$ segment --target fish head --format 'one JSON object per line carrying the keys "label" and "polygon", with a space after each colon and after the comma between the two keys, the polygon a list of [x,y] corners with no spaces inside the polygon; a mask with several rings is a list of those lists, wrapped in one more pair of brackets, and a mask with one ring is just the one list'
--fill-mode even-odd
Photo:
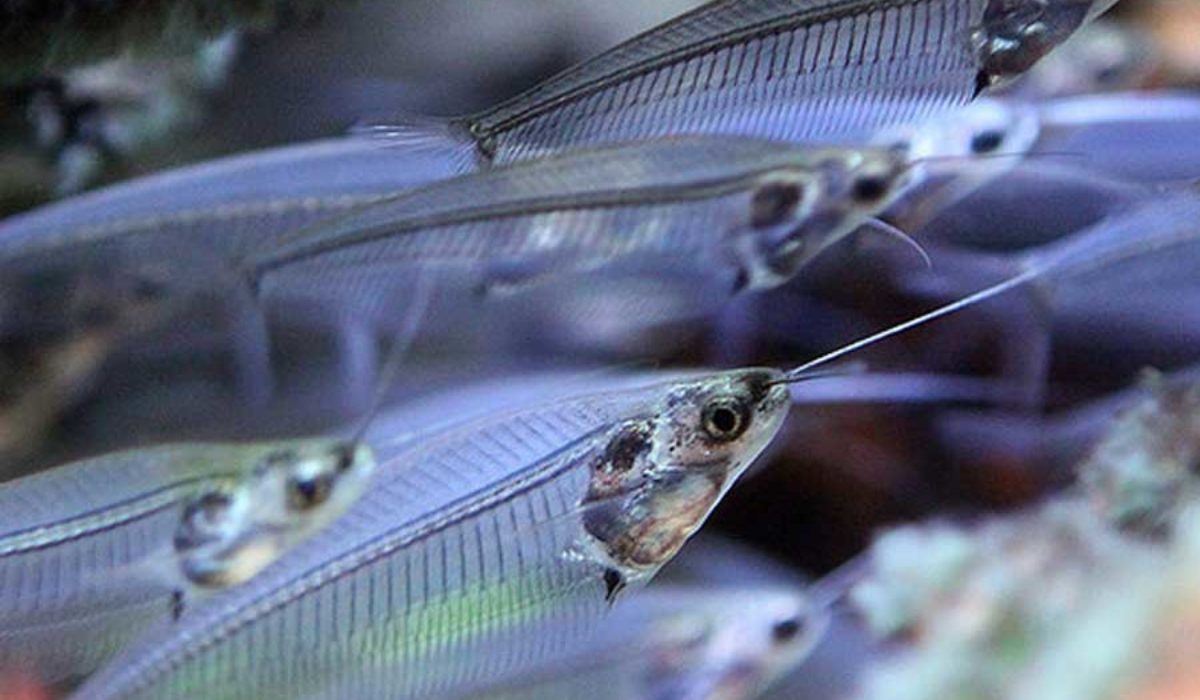
{"label": "fish head", "polygon": [[282,479],[282,498],[289,519],[298,522],[316,519],[326,521],[340,514],[363,493],[376,465],[373,451],[361,442],[332,441],[314,443],[286,450],[279,454],[273,465]]}
{"label": "fish head", "polygon": [[1036,143],[1040,128],[1037,110],[1031,106],[1015,100],[980,98],[958,109],[915,126],[883,137],[883,141],[894,148],[903,150],[910,162],[934,159],[943,159],[949,162],[969,162],[972,157],[1013,156],[1004,160],[1010,163],[1019,162],[1020,156],[1029,153]]}
{"label": "fish head", "polygon": [[769,444],[782,425],[790,405],[790,395],[777,370],[753,369],[733,371],[673,383],[665,387],[660,399],[641,417],[629,419],[612,427],[590,455],[588,491],[582,502],[585,528],[603,557],[627,579],[648,577],[672,557],[705,520],[733,482]]}
{"label": "fish head", "polygon": [[225,586],[244,582],[296,544],[340,517],[364,492],[376,465],[373,451],[364,444],[338,441],[317,441],[276,447],[260,457],[243,480],[226,489],[205,493],[187,503],[175,536],[175,549],[186,577],[201,586]]}
{"label": "fish head", "polygon": [[771,685],[797,667],[809,656],[827,628],[828,618],[825,610],[816,608],[800,591],[767,588],[760,590],[748,589],[735,594],[741,601],[729,601],[720,612],[709,640],[704,666],[707,670],[709,693],[706,697],[723,698],[757,697]]}
{"label": "fish head", "polygon": [[650,671],[644,675],[645,686],[639,697],[702,697],[714,700],[758,697],[777,680],[800,665],[809,654],[827,627],[827,613],[813,606],[799,591],[781,587],[675,589],[659,588],[656,595],[668,598],[681,609],[674,614],[657,617],[647,636],[651,641]]}
{"label": "fish head", "polygon": [[911,167],[911,184],[889,208],[885,217],[904,230],[918,230],[948,207],[966,197],[988,182],[1019,166],[1032,151],[1042,130],[1037,107],[1015,100],[980,98],[965,106],[921,123],[894,128],[878,135],[876,143],[906,154]]}
{"label": "fish head", "polygon": [[980,25],[973,30],[971,38],[980,66],[979,84],[981,88],[1021,75],[1087,23],[1111,7],[1118,0],[991,0],[984,11]]}
{"label": "fish head", "polygon": [[797,169],[783,169],[760,178],[751,192],[748,245],[743,245],[739,251],[747,285],[752,288],[768,288],[784,283],[821,253],[850,234],[866,221],[881,213],[903,192],[911,178],[905,154],[893,149],[859,148],[855,149],[825,149],[805,155],[813,159],[811,166]]}
{"label": "fish head", "polygon": [[239,578],[234,572],[243,568],[232,564],[230,554],[245,528],[251,506],[247,492],[224,487],[214,487],[195,495],[185,503],[174,534],[173,543],[180,568],[186,579],[196,585],[207,587],[217,587],[237,583]]}

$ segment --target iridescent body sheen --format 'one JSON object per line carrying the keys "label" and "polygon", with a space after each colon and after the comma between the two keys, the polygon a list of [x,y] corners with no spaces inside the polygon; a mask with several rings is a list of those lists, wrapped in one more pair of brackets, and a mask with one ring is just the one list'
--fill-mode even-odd
{"label": "iridescent body sheen", "polygon": [[240,445],[179,445],[122,452],[68,465],[0,485],[0,633],[0,666],[28,668],[45,681],[59,681],[87,674],[145,629],[168,624],[199,596],[252,577],[259,569],[339,516],[362,492],[374,466],[369,450],[331,442],[299,441]]}
{"label": "iridescent body sheen", "polygon": [[[386,456],[371,490],[344,518],[246,584],[185,615],[177,628],[150,636],[81,689],[80,697],[226,698],[310,694],[320,697],[363,697],[364,688],[387,687],[392,697],[412,697],[445,689],[520,660],[492,656],[483,664],[475,652],[499,644],[520,653],[529,642],[531,623],[558,621],[574,634],[587,630],[625,586],[645,582],[701,524],[717,501],[779,429],[790,402],[774,370],[743,370],[665,382],[642,380],[611,383],[606,390],[511,409],[422,434]],[[623,458],[626,426],[632,421],[654,423],[653,462]],[[660,544],[645,550],[627,547],[622,534],[633,527]],[[613,471],[622,471],[620,488],[611,488]]]}

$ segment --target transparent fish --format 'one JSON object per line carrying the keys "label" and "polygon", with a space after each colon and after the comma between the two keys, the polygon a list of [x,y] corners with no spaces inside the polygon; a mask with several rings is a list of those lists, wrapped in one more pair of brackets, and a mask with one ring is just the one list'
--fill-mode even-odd
{"label": "transparent fish", "polygon": [[1165,64],[1164,58],[1152,35],[1137,28],[1135,24],[1107,18],[1103,18],[1085,27],[1050,56],[1032,69],[1025,78],[1009,86],[1008,93],[1024,99],[1044,100],[1075,95],[1108,93],[1144,88],[1161,79]]}
{"label": "transparent fish", "polygon": [[[402,154],[349,137],[265,150],[155,174],[62,201],[0,222],[0,453],[33,453],[60,416],[85,399],[116,402],[96,411],[103,423],[145,398],[132,390],[144,376],[147,363],[183,365],[180,378],[160,370],[151,391],[163,396],[176,384],[197,383],[197,368],[216,367],[199,379],[205,387],[222,386],[211,413],[262,410],[270,397],[288,391],[294,405],[304,404],[300,381],[281,375],[278,361],[272,364],[265,323],[240,270],[244,250],[338,212],[342,212],[450,173],[445,170],[422,170],[420,154]],[[138,426],[167,413],[180,402],[165,401],[136,416]],[[276,323],[275,350],[296,357],[299,349],[282,344]],[[338,353],[351,355],[353,338],[338,337]],[[346,384],[369,382],[370,371]],[[119,361],[133,354],[132,369]],[[322,388],[327,403],[333,403],[327,387]],[[121,427],[101,431],[120,435]],[[180,422],[200,423],[195,415]],[[161,431],[174,436],[180,428]]]}
{"label": "transparent fish", "polygon": [[372,488],[341,521],[280,560],[251,582],[185,614],[176,627],[148,638],[80,691],[80,697],[237,697],[320,692],[387,668],[395,682],[388,694],[401,697],[435,692],[463,673],[479,673],[475,649],[509,649],[514,657],[489,656],[495,673],[519,661],[533,622],[561,622],[582,633],[626,586],[643,583],[681,546],[780,427],[789,403],[786,388],[768,384],[780,374],[770,370],[744,370],[664,383],[640,382],[495,414],[430,433],[390,454],[380,447],[382,462]]}
{"label": "transparent fish", "polygon": [[674,134],[717,133],[814,142],[862,142],[880,127],[913,122],[967,101],[993,82],[1019,75],[1116,0],[906,0],[886,4],[873,0],[717,0],[668,22],[540,84],[509,101],[481,113],[443,123],[412,124],[375,129],[402,145],[441,148],[464,169],[480,164],[502,164],[579,146]]}
{"label": "transparent fish", "polygon": [[[823,611],[814,609],[799,590],[759,585],[739,588],[656,587],[634,595],[607,615],[594,632],[505,677],[484,679],[457,692],[442,694],[442,698],[481,698],[510,700],[542,698],[610,698],[614,700],[649,700],[662,697],[751,699],[808,656],[826,626]],[[557,636],[553,629],[540,630],[548,639]]]}
{"label": "transparent fish", "polygon": [[127,239],[203,243],[234,259],[250,243],[257,243],[319,219],[452,174],[432,158],[424,158],[420,152],[400,154],[354,138],[335,138],[241,154],[145,176],[67,199],[0,221],[0,259],[23,253],[58,250],[79,244]]}
{"label": "transparent fish", "polygon": [[564,271],[585,272],[625,265],[643,272],[684,268],[727,283],[730,289],[776,285],[886,206],[905,186],[906,163],[897,155],[879,150],[813,148],[729,137],[680,137],[585,150],[448,180],[310,227],[282,243],[265,246],[250,263],[258,290],[267,297],[300,297],[313,307],[332,297],[369,317],[391,313],[388,299],[403,295],[407,279],[421,269],[437,270],[439,282],[454,272],[464,274],[474,287],[497,294],[521,289]]}
{"label": "transparent fish", "polygon": [[[0,461],[34,452],[64,414],[97,391],[101,378],[116,374],[116,361],[141,355],[125,379],[144,379],[146,363],[173,360],[192,370],[206,366],[197,360],[203,356],[219,368],[229,397],[251,405],[264,401],[270,390],[269,355],[262,315],[241,281],[225,263],[185,246],[125,243],[76,246],[71,250],[5,258],[0,252]],[[161,387],[165,371],[156,376]]]}
{"label": "transparent fish", "polygon": [[[1110,179],[1141,183],[1183,181],[1200,177],[1200,150],[1188,148],[1200,117],[1200,99],[1185,92],[1127,93],[1063,98],[1036,103],[1017,97],[985,98],[933,120],[879,134],[875,142],[903,147],[913,161],[928,159],[934,162],[919,167],[913,177],[924,184],[927,175],[935,180],[953,177],[957,196],[939,192],[935,197],[916,197],[934,200],[924,207],[946,207],[991,178],[1017,167],[1034,164],[1027,172],[1054,171],[1046,166],[1055,164],[1084,169]],[[917,230],[922,219],[910,217],[905,230]],[[911,191],[900,204],[914,197]]]}
{"label": "transparent fish", "polygon": [[[331,690],[384,667],[395,673],[388,694],[401,697],[434,692],[464,667],[479,673],[472,651],[485,642],[519,655],[541,640],[526,635],[532,620],[590,621],[627,586],[647,580],[701,524],[731,484],[780,429],[789,399],[785,386],[811,377],[813,368],[1055,273],[1074,272],[1144,250],[1146,240],[1108,246],[1076,246],[1046,256],[1021,272],[939,308],[839,348],[790,370],[741,370],[648,386],[624,386],[459,424],[400,443],[397,454],[387,455],[372,489],[342,521],[274,564],[248,585],[229,592],[182,618],[178,627],[147,638],[85,684],[77,697],[224,697]],[[512,660],[489,655],[492,671],[512,665]]]}
{"label": "transparent fish", "polygon": [[362,494],[375,466],[371,450],[335,442],[298,441],[237,445],[177,445],[122,452],[71,464],[0,484],[0,648],[0,667],[26,669],[48,683],[79,679],[146,630],[171,622],[187,607],[217,590],[248,580],[269,563],[337,518]]}
{"label": "transparent fish", "polygon": [[[1024,465],[1050,482],[1066,484],[1076,477],[1076,469],[1104,471],[1120,467],[1119,453],[1097,447],[1103,441],[1111,441],[1114,445],[1127,444],[1130,454],[1160,453],[1186,423],[1181,412],[1167,408],[1164,397],[1182,395],[1200,379],[1200,369],[1192,367],[1167,374],[1149,372],[1153,379],[1143,379],[1133,386],[1070,408],[1034,415],[1001,411],[944,411],[937,416],[935,425],[940,445],[957,463],[975,464],[982,458],[1011,465]],[[1114,485],[1109,496],[1099,496],[1100,501],[1125,504],[1111,508],[1113,512],[1136,511],[1131,502],[1142,498],[1126,499]],[[1140,458],[1129,462],[1135,466],[1150,463]],[[1153,416],[1165,416],[1161,423]],[[1110,479],[1115,486],[1122,479]]]}
{"label": "transparent fish", "polygon": [[1031,106],[990,98],[980,98],[969,104],[916,123],[886,129],[875,135],[871,143],[900,150],[914,163],[912,179],[914,183],[886,212],[887,219],[907,231],[922,231],[932,221],[942,216],[976,191],[1021,165],[1036,143],[1040,128],[1036,112]]}
{"label": "transparent fish", "polygon": [[[911,203],[901,199],[886,215],[922,242],[934,257],[948,249],[1015,254],[1041,246],[1099,223],[1107,218],[1121,215],[1153,198],[1158,193],[1143,184],[1118,179],[1087,167],[1087,160],[1068,157],[1064,158],[998,159],[982,170],[970,162],[962,165],[940,164],[937,169],[939,176],[952,178],[950,188],[965,180],[972,190],[959,200],[946,202],[937,191],[929,198],[915,197]],[[938,265],[947,263],[944,254]]]}
{"label": "transparent fish", "polygon": [[995,309],[993,317],[1020,337],[1022,363],[1040,384],[1051,341],[1055,352],[1103,364],[1107,376],[1127,377],[1147,365],[1171,369],[1197,361],[1195,298],[1200,291],[1194,274],[1200,249],[1200,198],[1189,192],[1176,192],[1146,197],[1084,229],[1043,244],[1011,252],[991,253],[930,247],[936,266],[933,272],[913,269],[911,265],[899,268],[902,288],[923,294],[954,298],[984,281],[1018,273],[1038,280],[1030,294],[1019,300],[1022,305]]}
{"label": "transparent fish", "polygon": [[1200,97],[1187,92],[1129,92],[1067,98],[1050,101],[1037,105],[1042,130],[1033,152],[1057,152],[1075,154],[1087,167],[1110,176],[1138,182],[1167,182],[1200,178],[1200,149],[1192,137],[1200,126]]}
{"label": "transparent fish", "polygon": [[[388,695],[404,697],[435,693],[461,678],[513,668],[529,650],[546,641],[530,631],[532,622],[571,622],[582,632],[626,587],[644,582],[672,557],[780,428],[791,400],[789,385],[812,377],[813,368],[1035,280],[1046,269],[1030,270],[931,312],[839,348],[789,371],[749,369],[646,385],[646,379],[604,382],[606,388],[531,406],[420,425],[383,452],[381,472],[369,493],[337,524],[278,561],[251,582],[184,616],[178,627],[147,638],[90,680],[77,697],[237,697],[270,693],[330,693],[389,674]],[[511,651],[513,657],[487,655],[489,667],[482,671],[473,652],[487,646]]]}

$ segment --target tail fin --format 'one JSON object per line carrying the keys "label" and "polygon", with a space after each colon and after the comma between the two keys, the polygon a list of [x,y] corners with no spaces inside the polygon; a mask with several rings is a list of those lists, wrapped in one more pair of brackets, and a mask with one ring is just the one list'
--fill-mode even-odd
{"label": "tail fin", "polygon": [[362,121],[351,128],[351,134],[376,141],[384,147],[405,149],[445,159],[458,174],[468,173],[488,166],[490,162],[481,145],[466,127],[452,120],[442,118],[410,114],[399,114],[386,119],[370,119]]}

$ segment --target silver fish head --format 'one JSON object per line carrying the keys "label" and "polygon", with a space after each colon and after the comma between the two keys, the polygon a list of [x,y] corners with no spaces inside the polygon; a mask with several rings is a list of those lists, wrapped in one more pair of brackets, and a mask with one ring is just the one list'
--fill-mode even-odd
{"label": "silver fish head", "polygon": [[970,104],[918,124],[906,125],[879,134],[875,143],[888,146],[907,155],[911,166],[911,183],[887,212],[887,219],[905,230],[919,230],[946,208],[961,200],[989,181],[1004,174],[1021,164],[1036,145],[1042,127],[1036,107],[1014,100],[979,98]]}
{"label": "silver fish head", "polygon": [[828,621],[826,611],[816,609],[804,595],[797,591],[767,588],[739,591],[718,614],[720,618],[716,631],[709,640],[704,667],[710,678],[707,684],[711,694],[705,697],[732,698],[757,697],[771,685],[796,667],[808,657],[826,629]]}
{"label": "silver fish head", "polygon": [[882,212],[902,193],[911,178],[905,153],[892,149],[829,149],[816,154],[812,169],[780,171],[763,177],[751,193],[748,243],[739,250],[748,288],[765,288],[783,284],[821,253],[850,234],[864,222]]}
{"label": "silver fish head", "polygon": [[330,443],[318,443],[285,451],[272,466],[283,479],[283,499],[290,520],[324,519],[340,513],[362,494],[376,465],[373,451],[363,443],[334,442]]}
{"label": "silver fish head", "polygon": [[261,457],[247,476],[227,491],[203,494],[187,504],[175,535],[175,549],[185,576],[194,583],[205,586],[227,586],[243,582],[256,574],[293,546],[340,517],[365,491],[376,464],[373,451],[363,444],[319,441],[278,447]]}
{"label": "silver fish head", "polygon": [[1021,156],[1030,152],[1036,143],[1040,128],[1037,111],[1031,106],[1017,101],[982,98],[937,118],[927,120],[914,127],[896,131],[887,141],[897,148],[903,149],[910,161],[941,159],[954,163],[969,164],[974,156],[1006,156],[1003,160],[1008,165],[1019,162]]}
{"label": "silver fish head", "polygon": [[1065,41],[1078,29],[1111,7],[1118,0],[992,0],[985,9],[981,23],[972,33],[972,40],[980,65],[980,88],[1023,74],[1047,54]]}
{"label": "silver fish head", "polygon": [[787,386],[774,383],[783,377],[777,370],[751,369],[718,374],[672,385],[647,417],[631,419],[615,426],[590,455],[589,488],[582,502],[585,528],[602,554],[626,578],[647,577],[668,561],[702,524],[730,486],[771,441],[783,423],[791,403]]}

